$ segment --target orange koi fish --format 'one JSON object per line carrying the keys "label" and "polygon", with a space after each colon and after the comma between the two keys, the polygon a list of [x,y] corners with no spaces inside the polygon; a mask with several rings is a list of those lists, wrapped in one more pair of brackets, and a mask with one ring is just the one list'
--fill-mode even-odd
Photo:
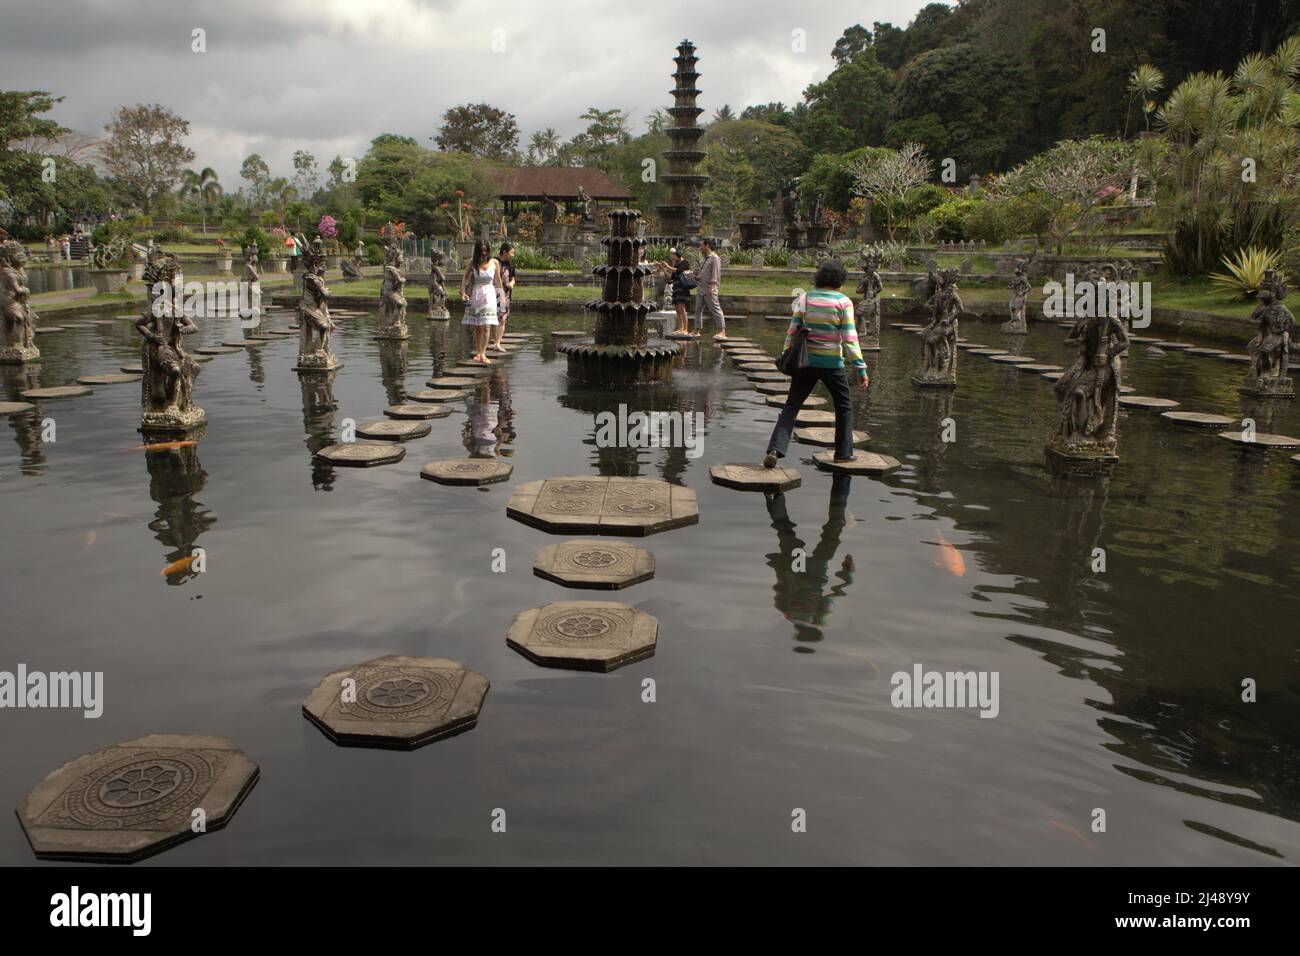
{"label": "orange koi fish", "polygon": [[165,577],[184,572],[190,568],[197,558],[197,555],[190,555],[175,561],[164,567],[160,573]]}
{"label": "orange koi fish", "polygon": [[183,440],[181,441],[174,441],[145,444],[131,448],[130,450],[161,451],[170,451],[192,446],[196,446],[198,442],[191,440]]}
{"label": "orange koi fish", "polygon": [[955,576],[960,577],[964,576],[966,569],[964,559],[960,551],[953,545],[945,540],[941,532],[939,532],[939,543],[941,550],[939,558],[935,561],[935,565],[948,571]]}

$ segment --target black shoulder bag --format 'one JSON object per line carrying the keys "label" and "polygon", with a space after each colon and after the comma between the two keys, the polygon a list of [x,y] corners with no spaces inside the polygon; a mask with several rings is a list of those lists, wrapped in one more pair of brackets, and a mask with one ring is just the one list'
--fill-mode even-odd
{"label": "black shoulder bag", "polygon": [[807,349],[807,343],[808,329],[800,318],[800,325],[793,335],[790,346],[782,351],[776,362],[777,368],[786,375],[793,376],[797,371],[809,367],[809,361]]}

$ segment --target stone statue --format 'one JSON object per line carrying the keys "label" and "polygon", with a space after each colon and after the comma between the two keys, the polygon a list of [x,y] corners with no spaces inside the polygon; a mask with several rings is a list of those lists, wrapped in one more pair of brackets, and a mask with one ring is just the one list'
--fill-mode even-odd
{"label": "stone statue", "polygon": [[874,249],[864,249],[860,257],[864,276],[855,290],[863,296],[859,301],[856,308],[856,316],[859,327],[859,340],[861,347],[872,350],[880,348],[880,296],[883,291],[883,283],[878,271],[883,258],[881,253]]}
{"label": "stone statue", "polygon": [[403,291],[406,280],[403,270],[403,258],[399,242],[394,239],[387,246],[385,252],[384,277],[380,293],[380,326],[375,339],[407,339],[410,335],[406,322],[407,301]]}
{"label": "stone statue", "polygon": [[554,224],[558,218],[558,206],[554,199],[547,194],[543,193],[542,216],[542,220],[543,224]]}
{"label": "stone statue", "polygon": [[702,207],[700,194],[697,185],[692,185],[690,190],[687,213],[686,225],[687,233],[691,235],[698,235],[702,225]]}
{"label": "stone statue", "polygon": [[141,432],[161,435],[186,433],[204,424],[206,413],[192,401],[192,384],[197,367],[183,348],[183,336],[197,331],[197,326],[185,313],[182,294],[183,281],[179,259],[155,247],[149,251],[149,261],[144,273],[147,301],[145,309],[134,325],[143,337],[141,360],[143,370]]}
{"label": "stone statue", "polygon": [[453,241],[450,245],[448,253],[448,262],[450,271],[454,274],[460,273],[461,269],[461,258],[456,244]]}
{"label": "stone statue", "polygon": [[754,251],[751,263],[751,267],[762,270],[765,266],[765,257],[761,248]]}
{"label": "stone statue", "polygon": [[586,192],[584,186],[578,185],[578,192],[579,200],[582,204],[582,214],[581,221],[584,231],[588,231],[594,229],[596,224],[594,201]]}
{"label": "stone statue", "polygon": [[814,227],[824,227],[825,221],[822,193],[818,193],[814,198],[814,202],[811,217],[810,224]]}
{"label": "stone statue", "polygon": [[923,365],[920,371],[912,377],[913,384],[922,387],[955,388],[957,384],[957,341],[959,329],[959,317],[964,309],[958,293],[958,272],[954,269],[944,269],[938,276],[938,289],[934,294],[930,320],[922,332],[923,352]]}
{"label": "stone statue", "polygon": [[1114,315],[1080,318],[1065,339],[1066,345],[1078,349],[1077,358],[1054,386],[1058,403],[1059,423],[1056,433],[1045,449],[1048,463],[1054,470],[1085,472],[1103,471],[1118,460],[1116,428],[1121,379],[1121,356],[1128,350],[1129,340],[1121,320]]}
{"label": "stone statue", "polygon": [[362,280],[363,274],[360,268],[352,259],[345,258],[341,261],[342,279],[346,282],[352,282]]}
{"label": "stone statue", "polygon": [[297,369],[303,371],[323,371],[336,368],[340,365],[333,352],[330,338],[333,327],[328,308],[329,290],[324,281],[326,259],[319,236],[308,246],[304,237],[299,237],[304,253],[302,289],[297,311],[300,328],[300,343]]}
{"label": "stone statue", "polygon": [[260,303],[262,291],[258,266],[259,262],[259,249],[257,243],[253,241],[244,250],[245,260],[242,280],[248,289],[248,298],[260,317]]}
{"label": "stone statue", "polygon": [[1246,347],[1252,362],[1239,392],[1260,397],[1295,398],[1294,382],[1287,375],[1294,317],[1282,301],[1287,294],[1286,279],[1271,269],[1266,272],[1257,294],[1259,303],[1250,319],[1258,325],[1258,333]]}
{"label": "stone statue", "polygon": [[1007,286],[1013,291],[1009,306],[1010,319],[1000,327],[1002,332],[1013,334],[1028,334],[1026,313],[1027,301],[1031,286],[1026,274],[1024,259],[1016,260],[1015,276]]}
{"label": "stone statue", "polygon": [[447,304],[447,293],[445,287],[446,278],[441,268],[444,261],[444,253],[440,250],[434,247],[431,251],[428,293],[428,320],[446,320],[450,318],[450,314]]}
{"label": "stone statue", "polygon": [[[940,287],[940,279],[937,263],[931,262],[927,264],[927,271],[926,275],[913,281],[911,286],[913,295],[928,309],[934,305],[934,298]],[[893,271],[901,271],[901,262],[894,260],[897,267]]]}
{"label": "stone statue", "polygon": [[41,354],[34,341],[36,314],[29,306],[30,292],[27,282],[26,266],[27,254],[23,244],[15,240],[5,240],[0,246],[0,363],[19,364],[38,360]]}

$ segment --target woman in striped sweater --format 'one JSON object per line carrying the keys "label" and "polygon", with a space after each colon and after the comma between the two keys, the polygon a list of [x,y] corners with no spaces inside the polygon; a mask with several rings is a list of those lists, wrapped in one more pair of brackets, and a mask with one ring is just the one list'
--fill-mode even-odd
{"label": "woman in striped sweater", "polygon": [[787,451],[797,416],[805,401],[819,381],[825,383],[835,408],[835,461],[848,461],[854,457],[852,430],[852,406],[845,363],[847,357],[858,388],[866,388],[868,384],[866,366],[858,342],[852,301],[839,291],[848,276],[844,267],[837,259],[828,259],[818,268],[812,290],[801,296],[796,305],[783,348],[789,348],[800,326],[807,327],[808,367],[799,370],[792,376],[786,402],[771,436],[763,465],[772,469]]}

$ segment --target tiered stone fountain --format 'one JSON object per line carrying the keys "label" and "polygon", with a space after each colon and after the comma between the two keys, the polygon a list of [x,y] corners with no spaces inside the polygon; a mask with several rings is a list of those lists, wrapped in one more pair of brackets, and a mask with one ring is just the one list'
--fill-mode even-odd
{"label": "tiered stone fountain", "polygon": [[[700,231],[696,222],[694,232],[689,231],[692,188],[701,191],[709,177],[696,171],[696,167],[705,157],[705,152],[698,147],[705,130],[695,122],[703,110],[695,105],[700,92],[694,85],[700,74],[694,70],[698,59],[695,55],[696,46],[685,38],[677,47],[674,96],[675,102],[668,110],[675,124],[666,130],[672,146],[664,154],[670,168],[660,179],[670,187],[669,202],[657,205],[664,235],[675,237],[694,236]],[[698,204],[699,217],[707,216],[710,207]]]}
{"label": "tiered stone fountain", "polygon": [[568,343],[559,346],[558,351],[567,356],[569,379],[577,384],[608,387],[620,387],[668,380],[671,376],[672,360],[682,347],[672,342],[649,344],[646,318],[653,308],[652,303],[643,301],[643,281],[654,270],[649,264],[638,264],[641,251],[647,241],[638,236],[639,211],[623,209],[610,212],[611,234],[600,241],[607,247],[607,262],[594,268],[591,273],[603,279],[602,299],[587,304],[597,315],[593,341]]}

